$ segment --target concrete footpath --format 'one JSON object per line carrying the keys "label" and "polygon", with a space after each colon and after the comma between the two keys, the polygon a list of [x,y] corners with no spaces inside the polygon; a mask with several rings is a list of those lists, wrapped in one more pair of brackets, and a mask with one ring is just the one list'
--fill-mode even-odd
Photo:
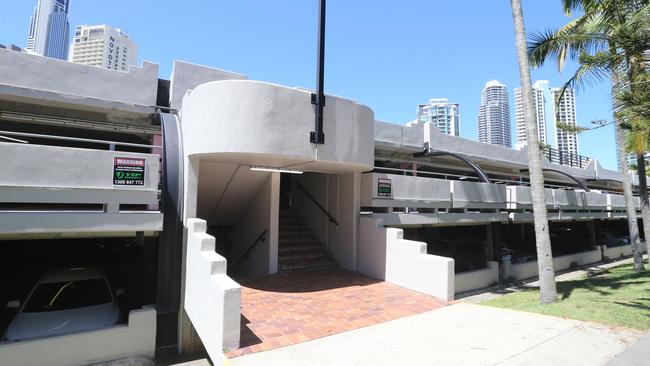
{"label": "concrete footpath", "polygon": [[465,303],[459,303],[441,309],[278,349],[230,359],[231,366],[262,365],[468,365],[605,365],[642,336],[642,332],[536,314]]}

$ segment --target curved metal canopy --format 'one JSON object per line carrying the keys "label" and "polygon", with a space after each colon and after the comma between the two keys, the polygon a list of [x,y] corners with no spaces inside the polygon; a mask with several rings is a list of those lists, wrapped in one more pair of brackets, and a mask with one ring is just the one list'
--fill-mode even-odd
{"label": "curved metal canopy", "polygon": [[414,158],[424,157],[449,156],[459,160],[463,162],[471,168],[477,175],[481,182],[487,183],[491,183],[491,181],[487,174],[474,162],[462,155],[449,152],[439,151],[434,151],[429,149],[425,149],[424,151],[412,154]]}
{"label": "curved metal canopy", "polygon": [[[576,183],[578,187],[586,191],[586,192],[590,192],[590,190],[585,183],[573,176],[565,172],[555,169],[548,168],[544,168],[541,170],[546,171],[553,172],[564,176],[568,178]],[[529,169],[522,169],[519,171],[524,172],[529,172]]]}

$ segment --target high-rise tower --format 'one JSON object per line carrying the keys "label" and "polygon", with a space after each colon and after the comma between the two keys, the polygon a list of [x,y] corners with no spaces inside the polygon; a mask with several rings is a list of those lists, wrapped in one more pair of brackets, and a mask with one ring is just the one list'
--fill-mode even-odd
{"label": "high-rise tower", "polygon": [[510,148],[512,145],[511,141],[510,114],[507,87],[496,80],[493,80],[486,83],[482,91],[481,100],[481,105],[479,111],[478,123],[479,135],[479,141],[502,146]]}
{"label": "high-rise tower", "polygon": [[[548,81],[544,80],[534,82],[533,87],[533,96],[535,109],[535,113],[538,131],[538,138],[540,142],[545,145],[547,144],[546,124],[546,116],[545,107],[546,103],[545,92],[548,88]],[[523,105],[523,96],[521,88],[515,88],[515,114],[516,136],[516,142],[515,149],[521,149],[527,145],[527,138]]]}
{"label": "high-rise tower", "polygon": [[459,104],[455,103],[449,103],[448,99],[444,98],[439,99],[430,99],[427,104],[420,104],[418,107],[417,123],[423,123],[430,122],[439,129],[443,133],[455,136],[459,136],[460,124],[460,112]]}
{"label": "high-rise tower", "polygon": [[41,55],[53,58],[62,59],[67,59],[68,54],[69,34],[69,0],[39,0],[30,21],[30,25],[27,45],[27,49]]}
{"label": "high-rise tower", "polygon": [[87,65],[94,66],[121,71],[128,71],[128,67],[136,64],[137,58],[138,46],[124,33],[119,29],[115,29],[106,25],[82,25],[76,27],[75,32],[74,40],[70,57],[70,61]]}
{"label": "high-rise tower", "polygon": [[560,151],[573,154],[579,154],[578,149],[578,140],[577,133],[573,132],[569,132],[557,127],[557,123],[563,124],[569,126],[577,126],[576,110],[575,93],[575,89],[566,89],[558,103],[557,100],[560,94],[560,88],[551,88],[551,95],[553,102],[553,106],[552,110],[555,129],[555,136],[556,148]]}

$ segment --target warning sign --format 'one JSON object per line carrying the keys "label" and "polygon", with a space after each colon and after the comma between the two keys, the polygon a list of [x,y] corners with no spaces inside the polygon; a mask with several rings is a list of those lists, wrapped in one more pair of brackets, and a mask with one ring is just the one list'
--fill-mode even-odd
{"label": "warning sign", "polygon": [[382,178],[378,178],[377,189],[378,198],[379,197],[392,197],[392,184],[390,179]]}
{"label": "warning sign", "polygon": [[130,158],[114,157],[113,180],[113,185],[128,186],[144,186],[145,182],[145,159]]}

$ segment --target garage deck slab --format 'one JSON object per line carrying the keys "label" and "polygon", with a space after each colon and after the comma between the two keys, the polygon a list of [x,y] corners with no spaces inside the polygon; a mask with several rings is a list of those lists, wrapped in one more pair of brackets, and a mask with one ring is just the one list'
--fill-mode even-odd
{"label": "garage deck slab", "polygon": [[231,358],[261,351],[265,351],[315,339],[441,308],[446,304],[437,299],[396,285],[344,270],[324,270],[322,271],[296,272],[261,278],[238,278],[241,288],[242,322],[240,348],[226,353]]}
{"label": "garage deck slab", "polygon": [[634,330],[615,328],[549,316],[464,303],[458,303],[444,308],[291,346],[239,357],[231,360],[231,366],[263,365],[267,366],[318,365],[549,365],[604,365],[640,337],[642,333]]}

